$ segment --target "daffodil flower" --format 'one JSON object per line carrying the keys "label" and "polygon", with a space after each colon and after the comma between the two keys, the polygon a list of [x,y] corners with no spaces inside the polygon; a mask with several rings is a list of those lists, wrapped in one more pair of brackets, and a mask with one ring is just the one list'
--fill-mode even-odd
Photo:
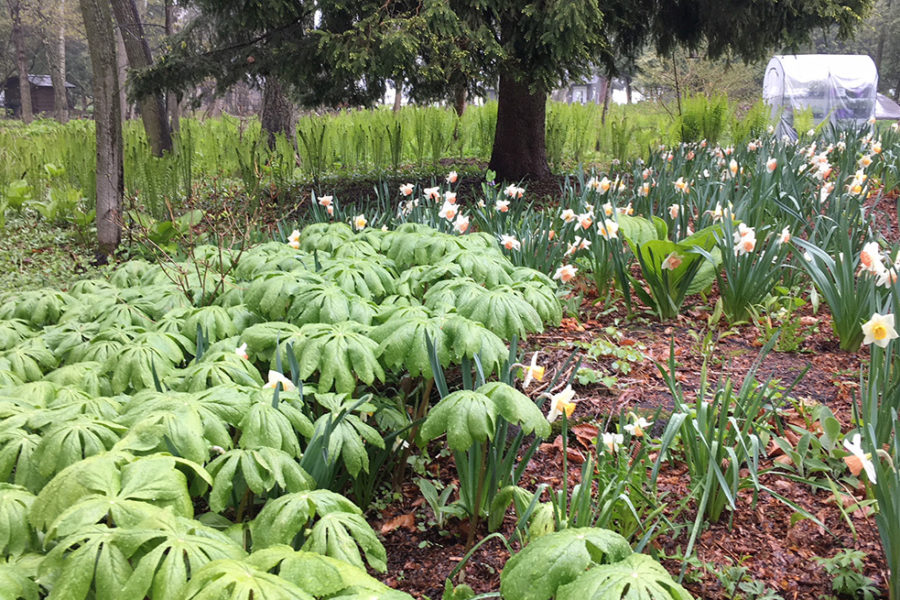
{"label": "daffodil flower", "polygon": [[444,199],[446,203],[452,204],[456,204],[457,200],[457,193],[449,191],[444,191]]}
{"label": "daffodil flower", "polygon": [[575,401],[574,399],[575,393],[570,384],[562,391],[554,395],[550,396],[550,410],[547,415],[548,421],[552,423],[564,412],[568,418],[573,414],[575,407]]}
{"label": "daffodil flower", "polygon": [[862,325],[862,329],[864,336],[863,345],[868,345],[874,342],[878,346],[882,348],[886,347],[890,341],[897,338],[898,334],[894,327],[894,314],[882,315],[876,312],[867,322]]}
{"label": "daffodil flower", "polygon": [[530,365],[524,369],[524,380],[522,386],[524,390],[530,385],[533,380],[537,380],[538,382],[542,382],[544,377],[545,369],[544,367],[537,364],[537,359],[539,352],[535,352],[532,357]]}
{"label": "daffodil flower", "polygon": [[288,244],[291,248],[295,249],[299,249],[300,245],[299,240],[300,234],[299,230],[294,229],[288,238]]}
{"label": "daffodil flower", "polygon": [[280,383],[284,391],[292,391],[296,389],[292,381],[283,375],[283,374],[273,370],[269,370],[267,383],[263,386],[264,388],[275,389]]}
{"label": "daffodil flower", "polygon": [[864,452],[861,446],[861,437],[859,433],[855,433],[850,440],[844,439],[843,445],[851,454],[843,459],[854,476],[858,476],[861,471],[865,470],[869,481],[873,484],[877,483],[876,478],[876,473],[871,454]]}
{"label": "daffodil flower", "polygon": [[601,442],[609,453],[615,453],[624,441],[624,436],[620,434],[608,432],[603,432],[601,438]]}
{"label": "daffodil flower", "polygon": [[404,196],[411,196],[414,190],[414,185],[410,183],[406,183],[401,185],[399,189],[401,194]]}
{"label": "daffodil flower", "polygon": [[661,265],[661,269],[668,270],[675,270],[681,265],[683,261],[682,257],[673,251],[665,258]]}
{"label": "daffodil flower", "polygon": [[247,351],[247,343],[245,342],[235,349],[235,354],[243,359],[248,360],[249,358]]}
{"label": "daffodil flower", "polygon": [[452,184],[456,182],[458,178],[458,175],[456,171],[452,171],[446,176],[446,181],[448,184]]}
{"label": "daffodil flower", "polygon": [[553,278],[561,280],[564,283],[566,283],[575,277],[578,269],[572,265],[566,264],[558,268]]}
{"label": "daffodil flower", "polygon": [[648,421],[643,417],[637,417],[631,412],[631,416],[635,419],[633,423],[626,424],[624,428],[629,434],[635,437],[643,437],[645,432],[653,423],[652,421]]}
{"label": "daffodil flower", "polygon": [[511,235],[504,234],[500,236],[500,242],[503,247],[508,250],[519,250],[521,247],[521,242]]}
{"label": "daffodil flower", "polygon": [[353,218],[353,222],[354,226],[357,231],[364,229],[367,225],[368,222],[364,215],[358,215]]}

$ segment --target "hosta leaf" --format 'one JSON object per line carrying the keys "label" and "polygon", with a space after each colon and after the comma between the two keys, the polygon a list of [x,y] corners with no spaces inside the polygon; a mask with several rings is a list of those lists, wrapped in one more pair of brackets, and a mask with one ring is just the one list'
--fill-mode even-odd
{"label": "hosta leaf", "polygon": [[333,512],[323,516],[313,525],[312,530],[302,549],[338,559],[361,568],[365,568],[359,549],[363,550],[366,560],[372,568],[380,572],[386,572],[386,552],[371,527],[361,515],[342,512]]}
{"label": "hosta leaf", "polygon": [[300,370],[299,377],[306,380],[315,372],[319,373],[318,387],[319,391],[327,391],[334,387],[338,392],[352,394],[357,384],[357,379],[368,385],[372,384],[376,378],[380,381],[384,381],[384,372],[377,359],[378,344],[363,333],[368,329],[350,320],[336,324],[316,323],[303,326],[300,331],[300,339],[293,346]]}
{"label": "hosta leaf", "polygon": [[245,489],[235,489],[235,483],[239,476],[251,491],[260,496],[277,486],[287,492],[296,492],[313,488],[315,484],[311,477],[301,468],[293,456],[279,449],[263,447],[252,449],[237,448],[228,451],[210,463],[208,469],[213,478],[213,484],[209,499],[210,509],[214,512],[221,512],[228,506],[237,505]]}
{"label": "hosta leaf", "polygon": [[40,549],[39,540],[34,530],[29,523],[27,517],[35,497],[23,487],[0,482],[0,556],[17,556],[29,551]]}
{"label": "hosta leaf", "polygon": [[530,543],[508,561],[501,575],[501,595],[507,600],[547,600],[555,595],[560,587],[573,581],[593,565],[618,562],[631,554],[630,546],[625,538],[609,530],[594,528],[571,528],[541,536]]}
{"label": "hosta leaf", "polygon": [[186,587],[190,575],[213,560],[224,559],[240,559],[246,556],[242,548],[225,534],[203,525],[196,520],[176,517],[166,512],[160,512],[122,534],[139,540],[141,549],[139,555],[132,557],[131,561],[136,567],[121,593],[121,598],[143,598],[148,595],[155,600],[165,600],[171,598],[180,598]]}
{"label": "hosta leaf", "polygon": [[693,596],[685,589],[674,581],[666,569],[650,556],[635,553],[618,562],[593,567],[572,582],[559,588],[557,600],[692,600]]}
{"label": "hosta leaf", "polygon": [[509,422],[520,426],[526,434],[534,432],[538,437],[545,438],[550,434],[550,426],[543,414],[532,400],[514,388],[502,382],[491,382],[479,387],[476,391],[485,395],[495,403],[498,413]]}
{"label": "hosta leaf", "polygon": [[308,522],[317,516],[321,517],[333,513],[347,513],[357,515],[361,514],[361,510],[353,503],[341,495],[328,490],[318,489],[285,494],[277,498],[269,500],[251,524],[251,531],[254,548],[260,549],[281,544],[293,544],[298,535],[302,533]]}
{"label": "hosta leaf", "polygon": [[183,600],[247,600],[254,599],[277,600],[314,600],[312,596],[287,580],[254,567],[249,562],[232,559],[221,559],[209,563],[193,574],[183,596]]}
{"label": "hosta leaf", "polygon": [[652,222],[646,218],[619,214],[615,217],[619,225],[619,235],[622,237],[635,244],[641,245],[647,242],[660,239],[656,228]]}
{"label": "hosta leaf", "polygon": [[493,437],[498,412],[496,404],[482,393],[468,390],[459,390],[446,396],[430,410],[421,430],[421,437],[428,442],[445,433],[447,434],[448,443],[451,449],[458,451],[468,450],[474,442],[482,442]]}

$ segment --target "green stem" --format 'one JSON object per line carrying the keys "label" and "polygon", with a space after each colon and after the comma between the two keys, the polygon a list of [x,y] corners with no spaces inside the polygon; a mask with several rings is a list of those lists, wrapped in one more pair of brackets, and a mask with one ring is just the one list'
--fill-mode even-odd
{"label": "green stem", "polygon": [[[473,547],[477,528],[480,522],[482,497],[483,498],[486,477],[488,444],[485,442],[481,444],[481,464],[479,465],[478,484],[474,504],[473,511],[470,517],[470,523],[465,550],[469,552]],[[463,583],[465,574],[464,571],[460,571],[459,583]]]}
{"label": "green stem", "polygon": [[250,488],[248,487],[240,503],[236,513],[236,522],[242,522],[246,511],[252,500],[253,494]]}

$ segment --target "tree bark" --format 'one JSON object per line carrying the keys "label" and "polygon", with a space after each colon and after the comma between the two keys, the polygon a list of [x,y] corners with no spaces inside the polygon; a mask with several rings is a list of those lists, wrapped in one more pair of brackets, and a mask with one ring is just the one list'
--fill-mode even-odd
{"label": "tree bark", "polygon": [[[168,117],[171,131],[176,133],[180,128],[180,115],[178,95],[174,92],[170,91],[166,93],[166,101]],[[174,35],[174,25],[175,25],[173,0],[165,0],[164,10],[165,14],[165,33],[168,38]]]}
{"label": "tree bark", "polygon": [[295,137],[293,115],[293,105],[285,94],[281,83],[275,77],[269,76],[265,79],[261,117],[261,126],[268,134],[268,144],[270,148],[274,148],[277,134],[284,134],[295,145]]}
{"label": "tree bark", "polygon": [[402,84],[396,81],[394,82],[395,92],[394,102],[392,107],[393,112],[397,112],[401,109],[402,105]]}
{"label": "tree bark", "polygon": [[20,0],[7,0],[11,21],[12,29],[11,33],[15,50],[20,92],[20,117],[26,123],[30,123],[33,119],[33,107],[31,97],[26,58],[24,35],[21,18],[21,5]]}
{"label": "tree bark", "polygon": [[611,76],[607,76],[603,99],[603,104],[601,116],[601,124],[605,125],[610,103],[611,98],[612,86],[612,80]]}
{"label": "tree bark", "polygon": [[890,15],[892,0],[887,0],[885,4],[885,13],[881,17],[881,22],[876,49],[874,62],[875,62],[877,72],[880,73],[881,69],[883,55],[887,32],[890,22]]}
{"label": "tree bark", "polygon": [[625,80],[626,104],[631,105],[632,103],[632,78],[628,76]]}
{"label": "tree bark", "polygon": [[547,95],[546,91],[531,92],[527,82],[517,81],[510,75],[501,75],[499,79],[497,124],[489,168],[497,173],[499,180],[516,181],[523,179],[541,180],[550,176],[545,144],[546,101]]}
{"label": "tree bark", "polygon": [[467,90],[465,85],[458,85],[454,90],[454,109],[458,117],[462,117],[466,108],[467,100]]}
{"label": "tree bark", "polygon": [[[134,0],[112,0],[113,12],[121,34],[130,69],[146,68],[152,65],[152,56]],[[172,152],[172,142],[164,104],[161,95],[149,95],[140,99],[139,104],[142,121],[154,156],[162,156],[163,152]]]}
{"label": "tree bark", "polygon": [[123,140],[115,39],[109,4],[109,0],[80,0],[80,4],[90,53],[93,77],[94,112],[97,148],[96,183],[97,205],[96,218],[99,252],[105,256],[112,254],[121,241],[122,203],[124,189],[123,166]]}
{"label": "tree bark", "polygon": [[51,77],[54,93],[54,113],[57,120],[63,123],[68,121],[68,97],[66,87],[66,21],[65,14],[66,0],[57,0],[56,9],[52,24],[54,34],[48,42],[48,62],[50,63]]}

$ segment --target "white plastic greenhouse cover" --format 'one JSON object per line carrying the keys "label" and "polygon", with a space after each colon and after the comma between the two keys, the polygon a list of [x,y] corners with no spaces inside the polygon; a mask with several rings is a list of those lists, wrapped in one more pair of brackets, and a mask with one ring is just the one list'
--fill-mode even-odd
{"label": "white plastic greenhouse cover", "polygon": [[772,117],[778,120],[776,135],[796,139],[797,133],[794,129],[794,111],[811,108],[816,125],[827,118],[836,123],[860,125],[875,115],[878,74],[874,63],[870,57],[865,55],[785,55],[772,57],[767,66],[763,87],[763,99],[772,109]]}

